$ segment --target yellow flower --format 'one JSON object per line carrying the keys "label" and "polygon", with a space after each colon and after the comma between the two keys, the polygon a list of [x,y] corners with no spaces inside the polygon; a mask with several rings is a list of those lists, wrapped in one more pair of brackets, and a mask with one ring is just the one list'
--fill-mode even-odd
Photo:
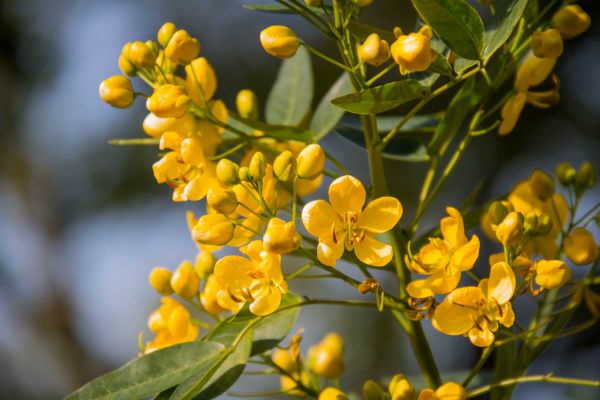
{"label": "yellow flower", "polygon": [[220,307],[217,300],[217,296],[219,289],[218,283],[216,281],[214,275],[210,275],[207,279],[204,287],[200,295],[200,299],[201,303],[206,311],[212,314],[218,314],[225,310],[221,307]]}
{"label": "yellow flower", "polygon": [[163,297],[161,300],[162,304],[158,309],[152,312],[148,320],[149,329],[156,334],[156,338],[152,341],[148,342],[145,349],[145,353],[149,353],[156,350],[180,343],[192,341],[196,339],[198,335],[198,328],[193,324],[189,313],[185,307],[170,297]]}
{"label": "yellow flower", "polygon": [[282,390],[288,395],[296,397],[306,397],[306,394],[298,388],[296,381],[306,377],[308,378],[304,372],[299,371],[298,365],[292,353],[292,349],[286,350],[278,348],[273,351],[272,358],[273,363],[293,377],[294,379],[288,376],[282,375],[280,377],[280,382]]}
{"label": "yellow flower", "polygon": [[577,227],[565,238],[564,245],[565,253],[569,260],[578,265],[584,265],[589,264],[597,260],[600,254],[600,250],[591,232],[586,229],[581,227]]}
{"label": "yellow flower", "polygon": [[281,270],[281,256],[265,251],[261,240],[256,240],[239,249],[249,258],[238,256],[225,256],[216,263],[214,273],[215,279],[220,288],[217,297],[218,304],[224,308],[236,312],[240,310],[246,302],[250,302],[250,310],[253,314],[262,316],[270,314],[278,308],[281,300],[281,296],[287,292],[287,284],[284,279]]}
{"label": "yellow flower", "polygon": [[535,32],[532,36],[531,47],[535,56],[541,58],[557,58],[563,53],[563,41],[560,32],[556,29],[549,29],[542,32]]}
{"label": "yellow flower", "polygon": [[325,162],[325,154],[321,146],[317,144],[310,144],[302,149],[296,158],[297,172],[297,177],[304,179],[314,179],[321,175],[323,171]]}
{"label": "yellow flower", "polygon": [[186,30],[178,30],[171,37],[165,49],[165,55],[172,61],[178,64],[186,64],[195,59],[200,51],[200,44],[197,39],[190,37]]}
{"label": "yellow flower", "polygon": [[233,238],[235,225],[223,214],[214,213],[212,214],[207,214],[202,216],[192,230],[193,239],[197,242],[203,244],[219,246],[225,245]]}
{"label": "yellow flower", "polygon": [[172,131],[185,136],[198,130],[198,125],[197,121],[192,114],[187,113],[179,118],[160,118],[150,112],[145,118],[143,122],[143,128],[146,134],[159,140],[163,134],[168,131]]}
{"label": "yellow flower", "polygon": [[133,103],[135,96],[130,80],[125,77],[119,75],[115,75],[102,81],[99,87],[99,94],[102,100],[114,107],[121,108],[128,108]]}
{"label": "yellow flower", "polygon": [[272,25],[260,32],[260,43],[267,53],[280,58],[289,58],[294,56],[300,44],[300,42],[294,31],[286,26],[278,25]]}
{"label": "yellow flower", "polygon": [[212,252],[211,246],[207,245],[199,244],[200,250],[197,254],[195,259],[194,268],[196,272],[201,279],[205,279],[212,274],[216,260]]}
{"label": "yellow flower", "polygon": [[381,39],[377,33],[372,33],[367,38],[363,44],[358,49],[358,54],[361,60],[374,66],[379,66],[390,58],[391,54],[389,45],[387,41]]}
{"label": "yellow flower", "polygon": [[228,215],[234,212],[237,208],[239,204],[235,193],[232,189],[224,188],[217,188],[209,188],[207,195],[207,203],[209,207],[219,213],[223,214]]}
{"label": "yellow flower", "polygon": [[397,64],[399,65],[401,74],[405,74],[409,72],[415,72],[424,71],[428,69],[435,56],[430,47],[430,39],[432,35],[431,29],[428,25],[424,25],[417,33],[411,33],[408,35],[400,35],[391,46],[391,54]]}
{"label": "yellow flower", "polygon": [[186,77],[186,87],[188,95],[194,102],[200,106],[204,106],[213,96],[216,91],[217,85],[217,79],[214,70],[205,57],[200,57],[191,61],[190,64],[185,67]]}
{"label": "yellow flower", "polygon": [[297,166],[292,151],[286,150],[277,156],[273,163],[273,169],[274,173],[278,180],[283,182],[287,182],[293,179],[296,175],[296,170]]}
{"label": "yellow flower", "polygon": [[186,112],[188,108],[190,99],[187,95],[183,87],[171,84],[164,84],[154,91],[154,93],[148,98],[146,103],[147,109],[158,117],[163,118],[178,118],[183,116]]}
{"label": "yellow flower", "polygon": [[200,280],[194,269],[190,261],[183,261],[172,275],[170,283],[173,290],[176,294],[185,299],[190,299],[198,294]]}
{"label": "yellow flower", "polygon": [[317,254],[319,261],[328,266],[335,266],[337,260],[342,256],[344,249],[354,252],[361,262],[373,266],[383,266],[390,262],[393,256],[392,247],[379,241],[373,236],[391,230],[400,220],[402,213],[402,206],[396,198],[387,196],[378,198],[369,203],[363,211],[366,193],[361,181],[351,176],[347,175],[334,180],[329,187],[329,203],[323,200],[312,201],[303,208],[302,215],[302,221],[308,232],[319,239]]}
{"label": "yellow flower", "polygon": [[236,97],[236,107],[239,115],[244,118],[257,119],[258,117],[258,100],[256,94],[252,90],[248,89],[244,89],[239,91]]}
{"label": "yellow flower", "polygon": [[443,302],[436,308],[433,319],[433,326],[440,331],[449,335],[466,335],[475,346],[486,347],[492,344],[494,340],[494,332],[498,331],[499,323],[509,328],[514,322],[514,314],[510,301],[515,291],[516,283],[514,272],[504,261],[492,265],[489,279],[482,279],[477,287],[470,286],[456,289],[446,296]]}
{"label": "yellow flower", "polygon": [[344,371],[343,349],[344,345],[342,337],[335,333],[328,333],[316,346],[310,347],[308,354],[308,367],[318,375],[330,379],[334,379],[340,376]]}
{"label": "yellow flower", "polygon": [[319,395],[318,400],[348,400],[348,398],[345,394],[345,393],[338,389],[333,387],[326,387]]}
{"label": "yellow flower", "polygon": [[561,260],[540,260],[536,262],[535,267],[536,274],[535,279],[536,284],[545,289],[554,289],[562,286],[569,281],[571,274],[570,268]]}
{"label": "yellow flower", "polygon": [[125,53],[129,60],[136,68],[141,69],[146,68],[146,69],[154,67],[155,62],[155,56],[150,48],[145,42],[137,41],[130,44],[130,45]]}
{"label": "yellow flower", "polygon": [[391,400],[414,400],[416,397],[416,392],[414,388],[405,376],[401,374],[396,374],[389,383],[388,388],[389,392],[391,396]]}
{"label": "yellow flower", "polygon": [[447,210],[449,216],[442,219],[440,223],[442,238],[430,238],[428,243],[421,248],[412,262],[406,261],[408,268],[418,274],[430,275],[425,279],[412,281],[406,288],[411,297],[420,298],[451,292],[457,286],[462,272],[470,270],[476,262],[479,254],[480,242],[478,237],[474,234],[469,241],[465,235],[463,219],[459,211],[449,206]]}
{"label": "yellow flower", "polygon": [[419,394],[418,400],[464,400],[467,398],[467,394],[465,388],[458,384],[454,382],[447,382],[434,391],[430,389],[423,389]]}
{"label": "yellow flower", "polygon": [[572,4],[564,7],[555,13],[551,20],[565,38],[572,38],[581,34],[589,29],[591,22],[590,16],[578,5]]}
{"label": "yellow flower", "polygon": [[516,212],[510,212],[504,219],[496,228],[495,234],[498,240],[505,246],[510,246],[516,244],[520,241],[523,236],[523,221],[521,216]]}
{"label": "yellow flower", "polygon": [[162,295],[167,296],[173,292],[171,287],[170,282],[172,275],[171,271],[165,268],[160,267],[156,267],[151,270],[149,277],[149,282],[152,288]]}
{"label": "yellow flower", "polygon": [[301,242],[301,237],[296,231],[294,222],[286,222],[278,218],[270,218],[263,240],[264,249],[269,252],[277,254],[283,254],[288,253],[298,248]]}

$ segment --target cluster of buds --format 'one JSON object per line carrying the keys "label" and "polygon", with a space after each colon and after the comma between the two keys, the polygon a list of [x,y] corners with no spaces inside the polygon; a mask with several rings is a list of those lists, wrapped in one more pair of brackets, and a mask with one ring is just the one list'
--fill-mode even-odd
{"label": "cluster of buds", "polygon": [[596,184],[597,176],[594,166],[589,162],[585,162],[581,164],[578,170],[574,169],[568,162],[563,162],[558,165],[556,169],[556,175],[559,182],[564,187],[573,188],[577,196],[581,196],[587,190],[591,189]]}
{"label": "cluster of buds", "polygon": [[366,400],[417,400],[441,400],[445,399],[462,400],[466,400],[466,390],[460,385],[454,382],[447,382],[435,390],[428,388],[423,389],[418,392],[409,381],[407,377],[402,374],[395,374],[392,378],[387,387],[387,389],[374,380],[368,380],[363,383],[363,398]]}
{"label": "cluster of buds", "polygon": [[520,245],[524,246],[532,237],[546,235],[551,231],[553,222],[551,217],[547,214],[543,213],[539,214],[533,211],[523,215],[522,213],[515,211],[511,203],[504,201],[495,201],[488,209],[488,215],[497,238],[503,246],[512,247]]}

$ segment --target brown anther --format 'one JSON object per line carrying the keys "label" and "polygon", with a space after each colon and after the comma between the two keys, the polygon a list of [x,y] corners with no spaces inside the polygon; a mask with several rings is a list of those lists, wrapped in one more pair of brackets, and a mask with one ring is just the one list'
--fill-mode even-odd
{"label": "brown anther", "polygon": [[374,278],[368,277],[363,282],[359,284],[357,288],[361,294],[365,294],[369,292],[376,292],[380,285],[378,281]]}

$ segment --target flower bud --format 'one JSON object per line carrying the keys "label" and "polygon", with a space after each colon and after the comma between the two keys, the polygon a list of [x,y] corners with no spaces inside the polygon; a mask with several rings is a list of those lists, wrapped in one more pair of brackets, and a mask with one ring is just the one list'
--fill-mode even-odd
{"label": "flower bud", "polygon": [[133,103],[135,96],[131,82],[125,77],[119,75],[115,75],[102,81],[99,87],[99,94],[102,100],[114,107],[121,108],[127,108]]}
{"label": "flower bud", "polygon": [[510,212],[504,219],[497,227],[495,232],[498,239],[504,246],[508,246],[517,243],[521,238],[523,231],[523,225],[522,216],[516,212]]}
{"label": "flower bud", "polygon": [[286,222],[278,218],[271,218],[268,224],[263,240],[264,249],[271,253],[280,254],[286,254],[298,248],[301,242],[301,237],[296,231],[295,226],[293,222]]}
{"label": "flower bud", "polygon": [[127,76],[132,77],[136,76],[137,72],[137,68],[133,65],[129,58],[122,54],[121,54],[118,59],[118,64],[121,71]]}
{"label": "flower bud", "polygon": [[176,294],[185,299],[190,299],[198,294],[200,280],[193,267],[189,261],[183,261],[172,275],[170,283],[173,290]]}
{"label": "flower bud", "polygon": [[256,152],[252,157],[248,168],[249,176],[256,180],[256,181],[260,180],[265,176],[267,163],[264,154],[261,152]]}
{"label": "flower bud", "polygon": [[428,69],[433,59],[433,57],[430,46],[430,39],[432,35],[431,29],[428,25],[424,25],[417,33],[412,33],[408,35],[402,35],[398,37],[391,47],[391,54],[395,61],[400,67],[400,71],[403,75],[409,72],[415,72],[424,71]]}
{"label": "flower bud", "polygon": [[572,4],[564,7],[555,13],[551,20],[555,26],[565,38],[573,38],[583,33],[590,27],[591,21],[590,16],[578,5]]}
{"label": "flower bud", "polygon": [[281,58],[289,58],[294,56],[300,46],[300,42],[294,31],[285,26],[279,25],[273,25],[263,30],[260,34],[260,42],[266,52],[274,56]]}
{"label": "flower bud", "polygon": [[345,393],[336,388],[332,387],[326,387],[319,395],[318,400],[348,400],[348,398],[345,394]]}
{"label": "flower bud", "polygon": [[382,386],[378,383],[373,380],[368,380],[364,382],[362,389],[364,400],[381,400],[385,392]]}
{"label": "flower bud", "polygon": [[488,209],[488,213],[491,223],[497,225],[501,223],[507,215],[508,215],[509,211],[502,201],[494,201]]}
{"label": "flower bud", "polygon": [[314,179],[323,173],[325,161],[325,154],[321,146],[317,144],[310,144],[301,151],[296,159],[297,169],[297,176],[302,179]]}
{"label": "flower bud", "polygon": [[363,44],[358,49],[358,54],[361,60],[373,66],[379,66],[390,58],[390,48],[387,41],[381,39],[377,33],[372,33],[367,38]]}
{"label": "flower bud", "polygon": [[216,188],[210,188],[208,189],[207,200],[208,205],[218,212],[222,214],[228,215],[234,212],[238,206],[238,202],[237,197],[234,191],[230,189]]}
{"label": "flower bud", "polygon": [[166,47],[168,44],[170,40],[176,31],[176,26],[171,22],[166,22],[166,23],[162,25],[157,34],[157,39],[161,46]]}
{"label": "flower bud", "polygon": [[571,274],[570,268],[561,260],[539,260],[535,266],[536,273],[535,280],[536,284],[546,289],[554,289],[562,286],[569,281]]}
{"label": "flower bud", "polygon": [[321,342],[309,350],[309,366],[317,375],[332,379],[340,376],[343,372],[345,368],[343,358],[343,339],[338,334],[330,333],[325,336]]}
{"label": "flower bud", "polygon": [[556,175],[559,182],[564,186],[568,186],[575,182],[576,177],[577,173],[575,169],[567,162],[562,162],[557,166],[556,171]]}
{"label": "flower bud", "polygon": [[575,264],[580,265],[590,264],[599,258],[599,248],[591,232],[585,228],[577,227],[565,238],[564,245],[564,250],[567,258]]}
{"label": "flower bud", "polygon": [[165,84],[156,89],[152,95],[147,100],[146,105],[148,110],[160,118],[178,118],[183,116],[186,112],[188,108],[190,99],[187,95],[183,87],[170,84]]}
{"label": "flower bud", "polygon": [[258,100],[255,93],[249,89],[244,89],[239,91],[236,97],[236,105],[237,111],[240,116],[244,118],[257,119],[258,117]]}
{"label": "flower bud", "polygon": [[412,400],[416,397],[416,393],[414,388],[405,376],[401,374],[396,374],[389,383],[388,388],[392,400]]}
{"label": "flower bud", "polygon": [[217,301],[217,294],[219,291],[219,287],[214,275],[210,275],[206,281],[204,288],[200,295],[200,299],[201,303],[206,311],[212,314],[218,314],[224,311],[224,309],[220,307]]}
{"label": "flower bud", "polygon": [[173,34],[165,48],[165,56],[177,64],[186,64],[195,59],[200,51],[200,44],[197,39],[190,37],[186,30],[178,30]]}
{"label": "flower bud", "polygon": [[212,274],[216,260],[211,251],[204,250],[197,253],[195,260],[194,268],[199,277],[203,279]]}
{"label": "flower bud", "polygon": [[536,229],[535,233],[540,236],[547,235],[551,231],[553,226],[553,222],[552,218],[549,214],[543,213],[542,214],[538,216],[537,226]]}
{"label": "flower bud", "polygon": [[149,282],[152,288],[161,295],[166,296],[170,295],[173,291],[170,285],[172,274],[168,269],[161,267],[156,267],[151,270],[149,277]]}
{"label": "flower bud", "polygon": [[555,190],[554,185],[554,181],[552,177],[540,170],[535,169],[532,174],[528,180],[528,182],[534,194],[542,201],[546,201],[550,199],[554,193]]}
{"label": "flower bud", "polygon": [[155,57],[151,49],[145,43],[140,41],[132,42],[128,53],[129,60],[136,68],[141,69],[146,68],[146,69],[154,67],[155,61]]}
{"label": "flower bud", "polygon": [[235,225],[223,214],[206,214],[199,219],[192,231],[192,236],[195,241],[202,244],[221,246],[227,244],[233,237]]}
{"label": "flower bud", "polygon": [[249,171],[249,168],[245,166],[241,167],[240,166],[238,176],[240,181],[243,182],[248,182],[251,178]]}
{"label": "flower bud", "polygon": [[454,382],[447,382],[441,386],[435,391],[436,399],[445,400],[465,400],[467,397],[467,393],[464,387]]}
{"label": "flower bud", "polygon": [[578,189],[583,190],[588,189],[594,186],[596,182],[596,172],[593,166],[590,162],[584,162],[580,167],[577,173],[576,177],[575,184]]}
{"label": "flower bud", "polygon": [[273,170],[275,175],[280,181],[287,182],[294,178],[296,171],[296,162],[291,152],[286,150],[279,155],[275,160],[273,164]]}
{"label": "flower bud", "polygon": [[531,41],[531,47],[535,56],[541,58],[557,58],[563,53],[563,41],[560,32],[556,29],[549,29],[542,32],[534,32]]}
{"label": "flower bud", "polygon": [[524,223],[524,233],[529,234],[535,234],[537,229],[538,223],[538,215],[534,212],[530,212],[525,216]]}
{"label": "flower bud", "polygon": [[227,159],[221,159],[217,164],[216,168],[216,172],[218,179],[224,183],[229,185],[233,185],[239,183],[239,166],[235,163]]}
{"label": "flower bud", "polygon": [[191,61],[190,64],[185,67],[186,77],[186,88],[189,95],[193,101],[200,105],[204,104],[209,100],[210,100],[216,91],[217,85],[217,79],[214,70],[205,57],[200,57]]}

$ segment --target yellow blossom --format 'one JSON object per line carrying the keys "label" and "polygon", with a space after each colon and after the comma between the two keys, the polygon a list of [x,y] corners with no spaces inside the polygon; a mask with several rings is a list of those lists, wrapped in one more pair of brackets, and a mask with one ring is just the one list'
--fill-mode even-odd
{"label": "yellow blossom", "polygon": [[369,203],[363,211],[366,193],[361,181],[351,176],[347,175],[334,180],[329,187],[329,203],[323,200],[312,201],[303,208],[302,215],[302,221],[308,232],[319,239],[317,250],[318,259],[324,264],[330,266],[335,266],[337,260],[342,256],[344,249],[354,252],[361,262],[373,266],[383,266],[390,262],[393,256],[392,247],[375,239],[375,235],[389,231],[398,223],[402,214],[402,206],[396,198],[387,196],[378,198]]}
{"label": "yellow blossom", "polygon": [[557,29],[559,30],[564,37],[569,38],[575,37],[583,33],[589,29],[591,22],[590,16],[578,5],[574,4],[570,4],[562,8],[553,15],[552,21]]}
{"label": "yellow blossom", "polygon": [[154,67],[155,61],[155,56],[150,48],[146,43],[139,41],[131,43],[126,54],[127,54],[129,60],[133,65],[139,69],[150,68]]}
{"label": "yellow blossom", "polygon": [[198,126],[197,121],[192,114],[187,113],[179,118],[160,118],[150,112],[145,118],[143,122],[143,129],[148,135],[157,139],[160,139],[165,132],[170,131],[178,133],[185,136],[197,130]]}
{"label": "yellow blossom", "polygon": [[443,302],[436,308],[433,319],[433,326],[440,331],[449,335],[466,335],[475,346],[486,347],[492,344],[495,338],[494,334],[498,329],[500,324],[509,327],[513,325],[515,316],[510,301],[515,291],[516,283],[514,272],[504,261],[492,265],[489,279],[482,279],[477,287],[470,286],[456,289],[446,296]]}
{"label": "yellow blossom", "polygon": [[340,376],[344,371],[343,349],[344,345],[342,337],[335,333],[329,333],[316,345],[310,348],[308,354],[308,366],[314,373],[325,378],[334,379]]}
{"label": "yellow blossom", "polygon": [[261,240],[256,240],[239,249],[248,257],[234,256],[225,256],[216,263],[214,273],[215,279],[220,288],[217,297],[218,304],[224,308],[236,312],[240,310],[246,302],[250,302],[250,310],[253,314],[262,316],[270,314],[278,308],[281,300],[281,296],[287,292],[287,284],[284,279],[281,270],[281,256],[265,251]]}
{"label": "yellow blossom", "polygon": [[286,222],[278,218],[270,218],[263,240],[264,248],[271,253],[282,254],[288,253],[298,248],[301,242],[301,237],[296,231],[294,222]]}
{"label": "yellow blossom", "polygon": [[148,320],[149,329],[156,334],[156,338],[148,343],[145,348],[145,353],[149,353],[153,351],[180,343],[192,341],[196,339],[198,335],[198,328],[193,324],[189,313],[185,307],[172,298],[164,296],[161,300],[162,304],[158,309],[152,312]]}
{"label": "yellow blossom", "polygon": [[178,64],[186,64],[195,59],[200,51],[200,44],[197,39],[190,37],[186,30],[177,30],[171,37],[165,49],[165,55],[172,61]]}
{"label": "yellow blossom", "polygon": [[429,275],[426,279],[412,281],[407,287],[407,291],[412,297],[421,298],[452,291],[458,284],[462,272],[470,270],[476,262],[479,254],[480,242],[478,237],[474,234],[469,241],[465,235],[463,219],[459,211],[449,206],[447,210],[449,216],[442,219],[440,223],[442,238],[430,238],[428,243],[421,248],[411,263],[407,258],[407,265],[414,273]]}
{"label": "yellow blossom", "polygon": [[227,244],[232,238],[234,233],[234,224],[223,214],[214,213],[212,214],[207,214],[202,216],[192,230],[193,239],[198,243],[219,246]]}
{"label": "yellow blossom", "polygon": [[204,287],[200,295],[200,299],[201,303],[206,311],[212,314],[218,314],[225,310],[219,306],[217,299],[217,295],[219,290],[219,287],[214,275],[210,275],[207,279]]}
{"label": "yellow blossom", "polygon": [[358,48],[358,54],[361,60],[374,66],[379,66],[390,58],[391,54],[390,51],[390,47],[387,41],[381,39],[377,33],[372,33],[367,38],[362,45]]}
{"label": "yellow blossom", "polygon": [[326,387],[319,395],[318,400],[348,400],[348,398],[345,394],[345,393],[338,389],[333,387]]}
{"label": "yellow blossom", "polygon": [[466,391],[464,387],[454,382],[447,382],[434,391],[431,389],[424,389],[419,392],[418,400],[464,400],[468,397]]}
{"label": "yellow blossom", "polygon": [[536,274],[535,279],[536,284],[545,289],[555,289],[560,287],[569,281],[571,274],[570,268],[561,260],[538,260],[534,266]]}
{"label": "yellow blossom", "polygon": [[523,223],[522,216],[516,212],[510,212],[504,219],[496,228],[495,233],[498,240],[505,246],[510,246],[516,244],[520,241],[523,236]]}
{"label": "yellow blossom", "polygon": [[542,32],[535,32],[532,36],[531,47],[535,56],[541,58],[557,58],[563,53],[563,41],[560,32],[556,29],[549,29]]}
{"label": "yellow blossom", "polygon": [[194,268],[199,277],[205,279],[212,274],[216,260],[212,252],[211,246],[200,244],[199,243],[200,251],[197,253],[194,264]]}
{"label": "yellow blossom", "polygon": [[289,58],[294,56],[300,44],[300,42],[294,31],[286,26],[278,25],[272,25],[260,32],[260,43],[267,53],[280,58]]}
{"label": "yellow blossom", "polygon": [[580,265],[584,265],[589,264],[597,260],[600,254],[600,250],[591,232],[585,228],[577,227],[565,238],[564,245],[564,250],[567,258],[575,264]]}
{"label": "yellow blossom", "polygon": [[121,108],[128,108],[133,103],[135,96],[130,80],[125,77],[119,75],[115,75],[102,81],[99,87],[99,94],[102,100],[114,107]]}
{"label": "yellow blossom", "polygon": [[170,284],[174,292],[181,297],[185,299],[190,299],[198,294],[200,280],[194,269],[190,261],[183,261],[172,275]]}
{"label": "yellow blossom", "polygon": [[244,118],[257,119],[258,117],[258,100],[256,94],[252,90],[248,89],[244,89],[239,91],[236,97],[236,107],[239,115]]}
{"label": "yellow blossom", "polygon": [[186,77],[186,87],[188,95],[194,102],[200,106],[202,106],[211,99],[216,91],[217,85],[217,79],[214,70],[205,57],[200,57],[193,60],[185,67]]}
{"label": "yellow blossom", "polygon": [[424,71],[428,69],[435,56],[430,47],[430,39],[432,35],[431,29],[428,25],[424,25],[418,32],[405,35],[400,35],[391,46],[391,54],[395,61],[399,65],[401,74],[411,72],[415,72]]}
{"label": "yellow blossom", "polygon": [[416,397],[416,392],[414,388],[405,376],[401,374],[395,374],[387,387],[391,396],[391,400],[414,400]]}
{"label": "yellow blossom", "polygon": [[224,188],[209,188],[207,195],[207,203],[209,207],[219,213],[223,214],[228,215],[232,213],[236,210],[238,206],[238,202],[237,197],[235,193],[232,189]]}
{"label": "yellow blossom", "polygon": [[152,288],[162,295],[167,296],[173,292],[171,287],[170,282],[172,275],[171,271],[165,268],[161,267],[156,267],[151,270],[149,277],[149,282]]}
{"label": "yellow blossom", "polygon": [[304,179],[314,179],[321,175],[323,171],[325,162],[325,154],[321,146],[317,144],[310,144],[301,150],[296,159],[297,171],[297,177]]}
{"label": "yellow blossom", "polygon": [[287,182],[294,178],[296,174],[296,161],[291,151],[286,150],[279,154],[273,163],[273,169],[274,173],[278,180],[283,182]]}
{"label": "yellow blossom", "polygon": [[190,99],[187,95],[183,87],[171,84],[165,84],[161,86],[148,98],[146,103],[147,109],[158,117],[163,118],[178,118],[183,116],[186,112],[188,108]]}

